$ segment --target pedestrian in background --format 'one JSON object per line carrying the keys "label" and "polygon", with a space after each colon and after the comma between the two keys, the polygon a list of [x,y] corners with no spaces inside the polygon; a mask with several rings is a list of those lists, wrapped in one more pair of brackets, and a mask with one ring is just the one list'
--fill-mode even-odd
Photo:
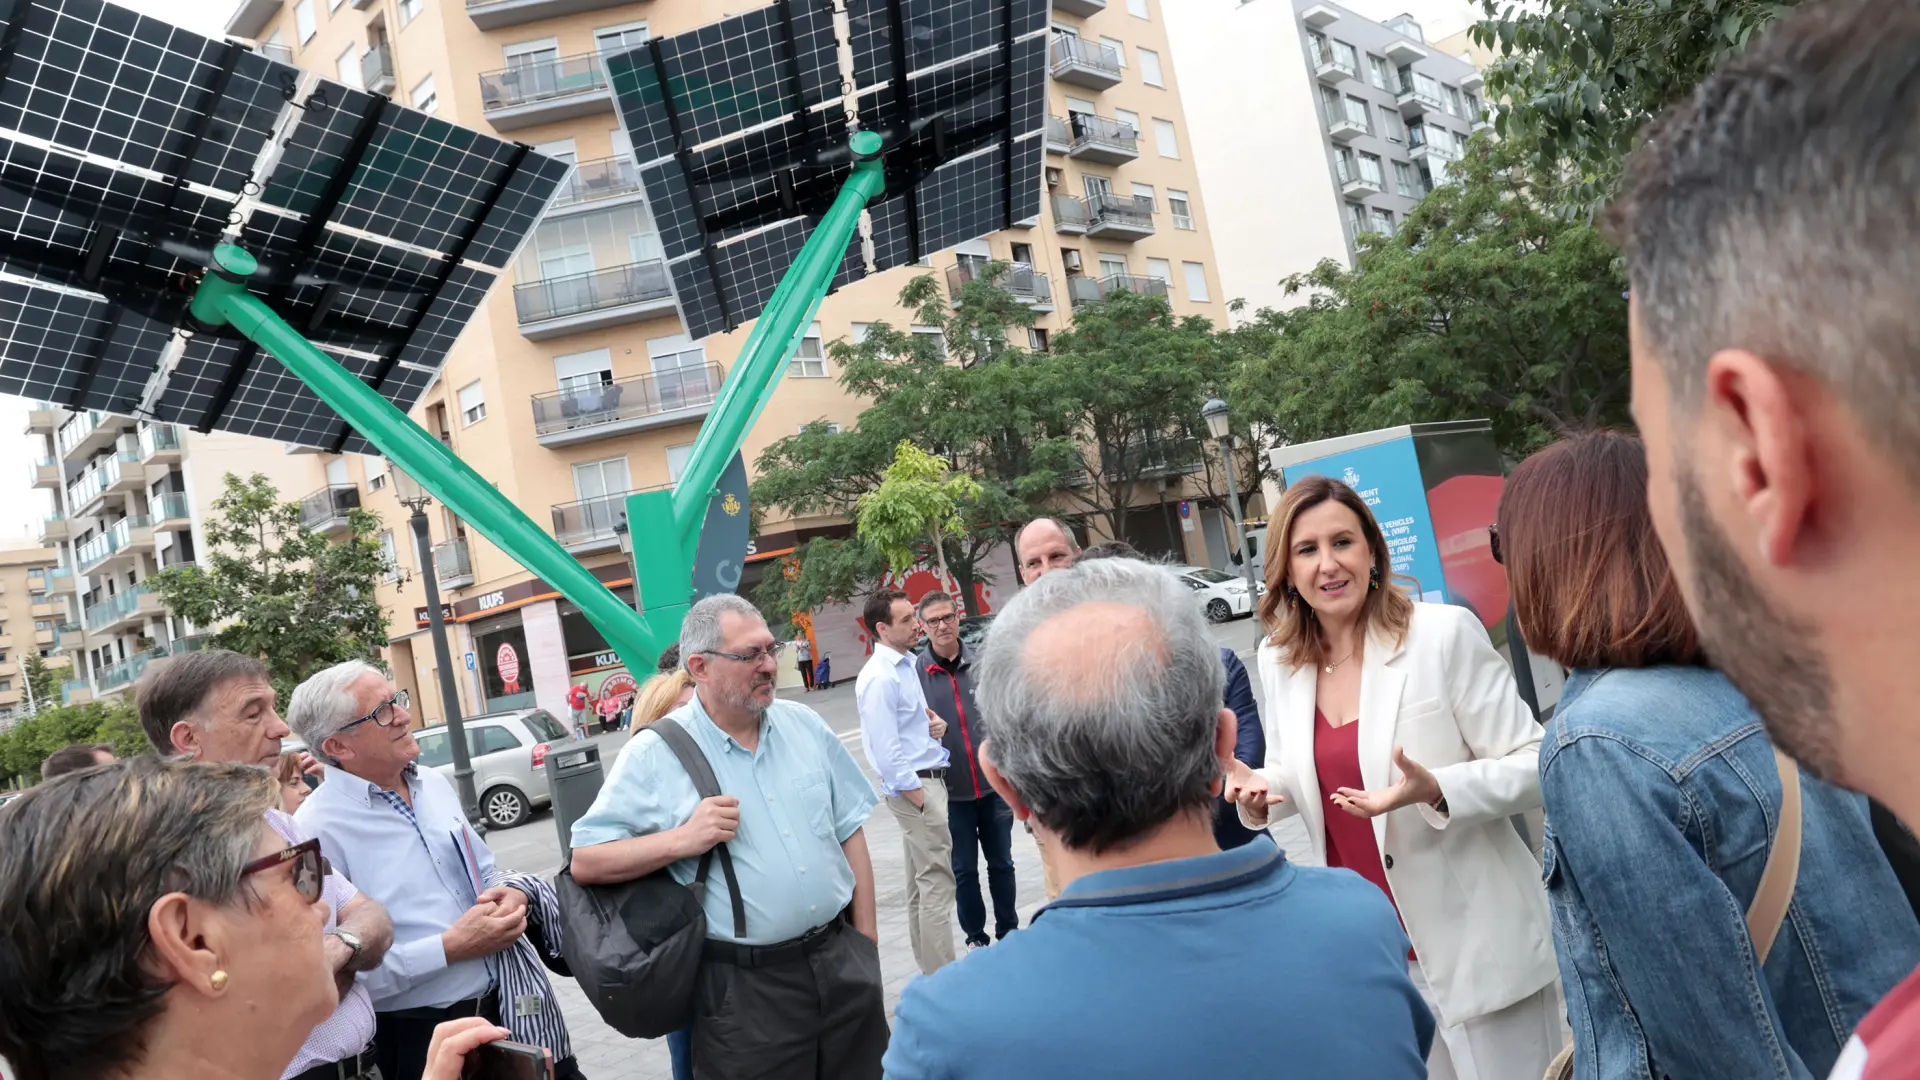
{"label": "pedestrian in background", "polygon": [[1429,1068],[1436,1080],[1538,1080],[1565,1042],[1547,905],[1538,862],[1508,818],[1539,806],[1538,752],[1541,729],[1518,695],[1512,672],[1475,616],[1465,608],[1415,603],[1396,587],[1381,527],[1354,488],[1329,477],[1309,477],[1289,487],[1273,519],[1261,616],[1272,629],[1256,661],[1264,684],[1271,764],[1257,772],[1233,761],[1231,784],[1249,826],[1264,827],[1274,816],[1299,814],[1317,858],[1358,872],[1393,899],[1413,946],[1409,973],[1440,1019]]}
{"label": "pedestrian in background", "polygon": [[584,682],[571,686],[568,692],[568,701],[572,731],[576,741],[586,739],[586,726],[589,716],[590,691]]}
{"label": "pedestrian in background", "polygon": [[273,772],[280,794],[279,809],[286,814],[292,815],[304,801],[311,790],[307,783],[307,775],[303,766],[303,754],[293,751],[282,752],[277,760]]}
{"label": "pedestrian in background", "polygon": [[955,903],[955,877],[947,784],[950,756],[942,740],[948,726],[930,711],[915,667],[914,644],[918,636],[912,604],[900,590],[880,589],[867,596],[862,617],[873,639],[873,651],[856,680],[856,696],[865,753],[880,781],[888,805],[900,827],[906,857],[908,925],[911,948],[922,973],[930,973],[956,958],[952,932]]}
{"label": "pedestrian in background", "polygon": [[1021,932],[904,987],[885,1064],[889,1080],[1057,1080],[1068,1077],[1239,1078],[1277,1075],[1402,1080],[1422,1077],[1434,1022],[1407,975],[1405,936],[1380,892],[1349,871],[1297,868],[1270,842],[1221,852],[1213,839],[1212,810],[1238,719],[1221,705],[1225,674],[1206,623],[1188,588],[1162,567],[1108,558],[1024,588],[1000,613],[984,647],[979,694],[994,727],[981,753],[981,769],[1018,816],[1034,820],[1057,858],[1064,891]]}
{"label": "pedestrian in background", "polygon": [[104,744],[77,744],[57,749],[43,761],[41,769],[43,781],[54,777],[104,764],[110,764],[118,760],[111,747]]}
{"label": "pedestrian in background", "polygon": [[[948,815],[957,918],[968,949],[983,947],[1018,928],[1017,885],[1011,848],[1012,813],[987,782],[979,769],[978,750],[987,733],[976,698],[977,659],[960,638],[958,608],[948,594],[935,589],[921,598],[915,610],[926,640],[914,657],[915,672],[928,705],[946,724],[941,740],[949,756]],[[987,881],[995,923],[993,938],[986,936],[986,909],[980,886],[979,862],[983,855],[987,864]]]}
{"label": "pedestrian in background", "polygon": [[1504,562],[1529,647],[1571,670],[1543,742],[1540,771],[1547,818],[1546,877],[1574,1034],[1573,1075],[1580,1080],[1656,1080],[1662,1076],[1824,1077],[1860,1018],[1920,960],[1920,927],[1875,840],[1865,799],[1804,776],[1799,783],[1798,878],[1763,967],[1746,921],[1771,851],[1780,845],[1783,794],[1771,744],[1750,705],[1721,673],[1704,666],[1694,626],[1652,527],[1646,501],[1647,463],[1638,438],[1607,432],[1577,436],[1536,453],[1516,467],[1502,493],[1494,554]]}
{"label": "pedestrian in background", "polygon": [[812,648],[810,640],[805,633],[798,633],[795,638],[793,644],[795,652],[796,664],[803,681],[803,691],[812,691],[815,687],[815,674],[812,661]]}

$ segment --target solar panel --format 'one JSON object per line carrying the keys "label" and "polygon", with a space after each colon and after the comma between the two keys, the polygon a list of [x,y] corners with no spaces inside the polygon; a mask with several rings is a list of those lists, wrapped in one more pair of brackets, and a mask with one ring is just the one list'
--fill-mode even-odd
{"label": "solar panel", "polygon": [[687,333],[696,338],[732,329],[757,315],[815,223],[835,198],[852,165],[844,147],[852,130],[873,130],[884,136],[887,192],[869,205],[872,251],[853,244],[835,287],[1038,215],[1045,100],[1046,0],[840,0],[837,4],[780,2],[612,56],[606,66],[669,264]]}
{"label": "solar panel", "polygon": [[0,0],[0,392],[193,426],[258,435],[336,452],[371,448],[296,378],[236,332],[197,326],[186,307],[217,243],[239,243],[264,267],[249,288],[327,353],[403,411],[418,400],[494,280],[535,225],[568,170],[564,163],[268,59],[239,43],[214,41],[100,0]]}

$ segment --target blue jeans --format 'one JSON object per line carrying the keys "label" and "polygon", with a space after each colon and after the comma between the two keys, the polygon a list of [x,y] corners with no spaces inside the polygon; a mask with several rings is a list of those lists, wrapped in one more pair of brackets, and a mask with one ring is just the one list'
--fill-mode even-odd
{"label": "blue jeans", "polygon": [[686,1028],[669,1033],[666,1038],[671,1060],[672,1074],[674,1080],[692,1080],[691,1028]]}
{"label": "blue jeans", "polygon": [[990,790],[976,800],[951,800],[948,807],[948,820],[953,843],[952,865],[955,878],[957,916],[969,945],[989,942],[985,932],[986,912],[979,884],[978,855],[984,852],[995,918],[995,938],[1000,938],[1019,926],[1015,878],[1011,850],[1012,812],[1003,800]]}

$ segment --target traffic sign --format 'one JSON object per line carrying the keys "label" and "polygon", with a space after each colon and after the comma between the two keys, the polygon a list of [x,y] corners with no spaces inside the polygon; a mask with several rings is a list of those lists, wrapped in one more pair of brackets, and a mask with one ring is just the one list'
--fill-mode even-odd
{"label": "traffic sign", "polygon": [[467,670],[471,671],[476,669],[476,654],[470,651],[465,654],[465,665]]}

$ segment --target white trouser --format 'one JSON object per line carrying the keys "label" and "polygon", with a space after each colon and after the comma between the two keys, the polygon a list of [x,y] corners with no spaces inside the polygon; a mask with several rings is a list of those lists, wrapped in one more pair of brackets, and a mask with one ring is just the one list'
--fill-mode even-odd
{"label": "white trouser", "polygon": [[1539,1080],[1570,1036],[1558,981],[1552,982],[1534,994],[1501,1010],[1451,1025],[1440,1023],[1438,1008],[1417,961],[1409,964],[1409,975],[1434,1015],[1438,1026],[1428,1060],[1429,1080]]}

